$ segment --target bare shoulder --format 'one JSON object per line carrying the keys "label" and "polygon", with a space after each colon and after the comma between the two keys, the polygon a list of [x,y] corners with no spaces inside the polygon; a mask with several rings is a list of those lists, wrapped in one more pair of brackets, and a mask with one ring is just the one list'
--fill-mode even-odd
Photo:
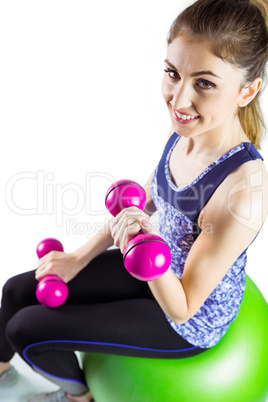
{"label": "bare shoulder", "polygon": [[230,191],[232,191],[233,187],[238,185],[240,183],[245,191],[245,193],[252,193],[257,189],[263,191],[264,195],[268,193],[268,175],[266,167],[264,163],[261,159],[256,159],[243,164],[231,174],[226,178],[226,186],[230,187]]}
{"label": "bare shoulder", "polygon": [[220,224],[234,218],[243,225],[251,229],[256,232],[260,229],[268,213],[268,175],[266,167],[264,163],[260,158],[243,164],[228,176],[217,189],[205,207],[201,212],[199,219],[200,228],[206,222],[218,220]]}

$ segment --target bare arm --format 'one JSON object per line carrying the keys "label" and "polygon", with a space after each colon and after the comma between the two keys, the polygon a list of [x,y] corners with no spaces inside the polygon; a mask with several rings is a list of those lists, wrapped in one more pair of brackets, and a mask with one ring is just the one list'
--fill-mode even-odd
{"label": "bare arm", "polygon": [[[38,280],[47,275],[57,275],[63,279],[68,283],[72,279],[91,261],[97,256],[111,246],[116,243],[111,235],[110,223],[113,218],[111,218],[97,234],[81,247],[72,253],[52,252],[40,259],[36,272],[36,279]],[[155,211],[155,207],[152,198],[150,189],[153,172],[152,173],[144,186],[146,193],[146,210],[148,210],[147,215],[151,214]],[[144,218],[146,215],[144,212]]]}
{"label": "bare arm", "polygon": [[109,220],[98,233],[86,243],[75,251],[71,253],[57,252],[51,252],[39,260],[39,264],[36,271],[36,279],[38,280],[47,275],[57,275],[63,279],[67,283],[72,279],[92,260],[103,251],[112,246],[114,241],[111,235],[110,226],[110,222]]}
{"label": "bare arm", "polygon": [[73,253],[77,261],[81,267],[81,269],[84,267],[92,260],[108,248],[113,245],[114,241],[111,235],[110,226],[110,219],[99,232],[85,244],[79,248]]}
{"label": "bare arm", "polygon": [[[52,252],[40,259],[36,272],[36,279],[38,280],[47,275],[57,275],[68,282],[72,279],[92,260],[101,253],[114,244],[117,246],[117,242],[113,238],[111,234],[110,224],[113,219],[112,217],[97,234],[85,244],[72,253]],[[146,197],[147,201],[145,211],[143,214],[143,218],[151,214],[156,210],[152,199],[150,187],[154,171],[153,170],[144,187],[146,192]],[[171,135],[173,131],[171,128],[169,135]]]}
{"label": "bare arm", "polygon": [[[102,230],[98,233],[88,242],[73,253],[74,259],[75,257],[77,268],[78,266],[80,271],[84,267],[93,259],[102,252],[114,244],[114,240],[111,235],[110,222],[112,221],[112,217],[111,220],[106,224]],[[156,210],[152,197],[151,192],[151,183],[155,169],[154,169],[144,186],[146,194],[146,201],[145,214],[152,215]]]}
{"label": "bare arm", "polygon": [[217,286],[235,261],[254,239],[261,227],[267,215],[268,205],[268,179],[264,172],[264,179],[262,185],[238,189],[233,195],[231,191],[237,183],[241,182],[239,175],[228,178],[211,199],[207,205],[203,214],[201,226],[205,228],[208,222],[212,231],[203,230],[191,248],[185,266],[183,274],[179,280],[170,270],[158,280],[149,283],[150,288],[159,304],[166,313],[174,322],[181,324],[187,321],[197,312],[208,297]]}
{"label": "bare arm", "polygon": [[[257,174],[262,167],[259,162],[253,161],[244,165],[248,165],[234,174],[228,176],[214,194],[202,212],[199,223],[202,229],[209,226],[212,230],[203,230],[192,246],[186,261],[183,274],[180,279],[169,269],[162,277],[154,281],[148,282],[150,288],[161,308],[175,323],[182,324],[189,320],[200,308],[225,275],[236,260],[254,239],[262,226],[268,211],[268,175],[263,169],[263,180],[260,185],[257,177],[256,184],[244,186],[244,180],[252,181],[254,174],[254,168]],[[121,212],[113,221],[113,235],[115,239],[115,244],[120,247],[122,252],[128,241],[143,227],[144,213],[136,208],[132,207]],[[149,227],[145,231],[153,233],[153,229]],[[248,167],[251,162],[255,164],[253,169]],[[236,186],[241,182],[241,188]]]}

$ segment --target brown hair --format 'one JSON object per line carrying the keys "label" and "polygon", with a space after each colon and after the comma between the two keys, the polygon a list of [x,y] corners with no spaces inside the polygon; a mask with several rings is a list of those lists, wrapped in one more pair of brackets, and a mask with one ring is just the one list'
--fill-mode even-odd
{"label": "brown hair", "polygon": [[[266,82],[266,65],[268,58],[268,5],[267,0],[199,0],[184,10],[175,20],[170,29],[167,41],[168,45],[178,36],[183,35],[208,42],[214,55],[244,71],[244,81],[241,88],[248,83],[253,82],[255,78],[261,77],[263,81],[262,91]],[[265,126],[259,98],[261,92],[259,91],[255,98],[245,107],[239,108],[238,115],[242,127],[251,142],[259,149],[260,143]]]}

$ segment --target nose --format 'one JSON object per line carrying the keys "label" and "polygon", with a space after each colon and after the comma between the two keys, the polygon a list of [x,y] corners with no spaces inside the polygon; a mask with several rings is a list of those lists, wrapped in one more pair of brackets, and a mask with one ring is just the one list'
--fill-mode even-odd
{"label": "nose", "polygon": [[177,84],[173,89],[173,95],[170,103],[174,109],[180,110],[181,109],[187,109],[192,106],[192,99],[193,95],[191,89],[189,85],[183,84],[180,80]]}

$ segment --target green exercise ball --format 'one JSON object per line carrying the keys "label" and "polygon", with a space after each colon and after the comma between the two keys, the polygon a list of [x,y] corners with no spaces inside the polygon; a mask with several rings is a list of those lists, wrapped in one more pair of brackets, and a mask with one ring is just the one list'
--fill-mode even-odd
{"label": "green exercise ball", "polygon": [[268,400],[268,305],[258,288],[247,275],[245,295],[238,316],[220,342],[212,348],[197,356],[180,359],[151,359],[86,353],[82,355],[82,360],[86,378],[96,402],[253,402],[264,402]]}

